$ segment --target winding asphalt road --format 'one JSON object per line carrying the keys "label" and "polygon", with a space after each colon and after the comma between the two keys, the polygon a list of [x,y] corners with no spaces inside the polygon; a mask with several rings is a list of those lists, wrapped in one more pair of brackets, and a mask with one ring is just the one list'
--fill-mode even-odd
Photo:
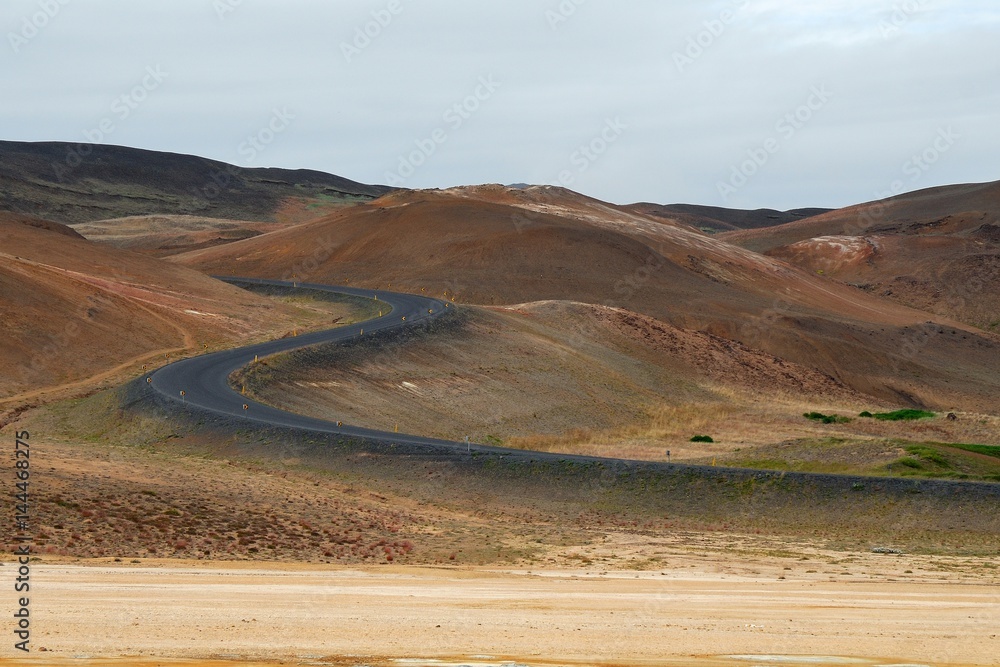
{"label": "winding asphalt road", "polygon": [[346,341],[377,332],[406,327],[444,315],[450,306],[446,301],[416,295],[334,286],[248,278],[220,278],[228,282],[314,290],[377,299],[391,307],[391,311],[383,316],[356,324],[199,356],[172,363],[148,375],[148,385],[165,398],[213,413],[271,425],[353,436],[403,444],[460,445],[455,442],[356,427],[288,412],[253,400],[241,394],[230,386],[229,377],[233,372],[253,362],[256,357],[263,357],[313,345]]}
{"label": "winding asphalt road", "polygon": [[819,483],[828,492],[844,494],[855,492],[858,484],[892,494],[932,493],[954,498],[958,494],[968,494],[975,499],[1000,497],[1000,485],[962,481],[897,478],[880,478],[728,468],[616,459],[512,449],[487,445],[462,443],[351,426],[292,413],[248,399],[228,385],[231,373],[253,362],[256,355],[262,357],[313,345],[345,341],[375,332],[402,328],[445,315],[451,306],[444,301],[415,295],[344,287],[247,278],[221,278],[227,282],[307,289],[378,299],[393,308],[388,314],[362,323],[190,358],[167,365],[147,377],[149,387],[169,402],[183,403],[209,413],[256,423],[330,434],[339,434],[389,444],[428,446],[428,450],[470,451],[532,462],[549,461],[589,463],[599,462],[638,467],[647,471],[683,471],[679,474],[720,478],[724,481],[754,479],[758,481],[772,479],[803,484],[807,491]]}

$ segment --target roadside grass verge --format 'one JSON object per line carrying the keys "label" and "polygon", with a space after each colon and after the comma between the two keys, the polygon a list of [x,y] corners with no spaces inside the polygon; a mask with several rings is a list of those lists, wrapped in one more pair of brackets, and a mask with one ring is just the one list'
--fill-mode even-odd
{"label": "roadside grass verge", "polygon": [[312,323],[312,328],[329,328],[331,319],[333,324],[343,326],[371,319],[391,310],[388,304],[363,297],[311,289],[249,283],[235,281],[231,283],[245,290],[301,309],[311,315],[314,320],[317,315],[324,321],[320,324]]}
{"label": "roadside grass verge", "polygon": [[948,448],[949,447],[1000,459],[1000,446],[991,445],[969,444],[947,444]]}

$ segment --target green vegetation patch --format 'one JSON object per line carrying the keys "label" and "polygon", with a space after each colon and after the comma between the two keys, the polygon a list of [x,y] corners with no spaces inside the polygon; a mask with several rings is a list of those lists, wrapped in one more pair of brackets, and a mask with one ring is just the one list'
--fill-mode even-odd
{"label": "green vegetation patch", "polygon": [[[893,462],[889,471],[906,476],[916,475],[918,476],[961,480],[968,479],[995,482],[1000,480],[1000,446],[952,444],[948,443],[928,442],[924,443],[910,443],[904,446],[905,456]],[[989,458],[983,459],[984,454]],[[896,464],[902,468],[895,468]]]}
{"label": "green vegetation patch", "polygon": [[984,445],[964,445],[934,442],[920,442],[902,439],[816,438],[804,438],[734,452],[719,459],[720,464],[733,467],[784,471],[868,476],[915,477],[961,480],[1000,481],[1000,446]]}
{"label": "green vegetation patch", "polygon": [[[912,409],[903,409],[885,413],[869,413],[870,416],[878,420],[889,421],[901,421],[925,419],[935,417],[936,413],[927,411]],[[866,416],[863,412],[861,416]]]}
{"label": "green vegetation patch", "polygon": [[975,444],[962,444],[940,443],[945,446],[954,448],[978,454],[989,456],[1000,459],[1000,446]]}
{"label": "green vegetation patch", "polygon": [[908,453],[918,457],[922,460],[936,465],[943,468],[950,468],[952,465],[948,458],[939,450],[931,447],[920,445],[914,445],[905,448]]}
{"label": "green vegetation patch", "polygon": [[690,438],[690,442],[705,443],[715,443],[714,439],[710,436],[706,435],[696,435]]}
{"label": "green vegetation patch", "polygon": [[809,412],[803,414],[804,417],[811,420],[821,422],[825,424],[848,423],[852,421],[851,418],[838,415],[828,415],[817,412]]}

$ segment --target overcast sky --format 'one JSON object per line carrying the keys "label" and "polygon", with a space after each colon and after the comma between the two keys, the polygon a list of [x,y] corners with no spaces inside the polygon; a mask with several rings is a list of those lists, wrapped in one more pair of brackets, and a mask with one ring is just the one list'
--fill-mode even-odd
{"label": "overcast sky", "polygon": [[995,0],[516,0],[489,2],[466,0],[162,0],[154,3],[99,0],[5,0],[0,13],[5,42],[0,46],[0,139],[92,141],[205,156],[242,165],[319,169],[360,181],[426,188],[490,182],[556,183],[615,203],[682,202],[750,208],[836,207],[935,185],[1000,180],[1000,8]]}

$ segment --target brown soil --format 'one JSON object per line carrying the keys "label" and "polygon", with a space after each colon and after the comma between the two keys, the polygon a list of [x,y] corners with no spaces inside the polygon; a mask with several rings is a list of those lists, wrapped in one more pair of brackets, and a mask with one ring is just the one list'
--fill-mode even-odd
{"label": "brown soil", "polygon": [[737,231],[720,235],[724,240],[761,252],[820,236],[833,235],[855,236],[900,229],[915,224],[922,225],[958,214],[970,212],[996,212],[1000,201],[1000,181],[988,183],[946,186],[927,189],[905,194],[879,201],[855,205],[803,220],[769,228]]}
{"label": "brown soil", "polygon": [[[695,477],[666,513],[614,495],[615,486],[571,490],[513,477],[463,477],[446,463],[378,460],[365,468],[365,451],[321,470],[266,450],[262,460],[218,458],[245,435],[221,436],[128,412],[109,393],[1,418],[32,432],[32,495],[39,586],[32,607],[39,664],[65,664],[83,654],[94,664],[164,664],[164,658],[262,660],[382,666],[408,659],[468,663],[733,665],[727,655],[847,656],[863,664],[996,664],[999,611],[995,521],[981,498],[961,503],[875,494],[782,498],[780,484],[755,491]],[[36,220],[0,220],[3,363],[20,374],[0,376],[0,394],[12,408],[53,399],[33,392],[48,386],[91,391],[94,376],[111,381],[152,356],[245,341],[330,317],[329,311],[302,311],[223,285],[179,264],[222,273],[389,287],[493,305],[465,310],[456,321],[402,342],[343,351],[318,350],[264,362],[249,376],[251,388],[274,402],[380,427],[448,436],[491,435],[524,445],[656,459],[666,446],[679,458],[721,458],[748,444],[777,456],[780,438],[838,436],[997,442],[996,404],[1000,350],[997,337],[896,304],[801,268],[699,234],[689,228],[551,188],[507,189],[493,186],[394,195],[295,227],[177,256],[174,263],[87,242]],[[803,411],[844,412],[903,404],[962,409],[956,422],[816,424],[801,418]],[[968,217],[941,225],[962,243],[993,243],[991,226],[968,227]],[[851,240],[849,261],[823,264],[831,271],[865,271],[880,257]],[[929,257],[955,247],[956,239],[910,230]],[[989,188],[963,187],[967,211],[983,211]],[[888,454],[861,447],[836,454],[880,464]],[[870,547],[911,544],[917,555],[874,554]],[[718,442],[694,446],[687,437],[710,429]],[[840,228],[796,240],[825,235],[857,236]],[[1,653],[0,665],[24,660]],[[805,258],[821,246],[798,247]]]}
{"label": "brown soil", "polygon": [[123,250],[86,241],[52,222],[52,229],[25,222],[16,216],[0,215],[0,294],[2,298],[0,362],[11,371],[0,375],[0,407],[11,409],[55,387],[72,389],[120,376],[119,371],[161,364],[170,356],[261,337],[270,337],[317,320],[298,310],[228,285],[191,270]]}
{"label": "brown soil", "polygon": [[797,222],[764,229],[729,233],[719,236],[727,241],[780,258],[809,271],[819,273],[896,302],[994,331],[1000,330],[1000,226],[1000,183],[934,188],[878,202],[850,207]]}
{"label": "brown soil", "polygon": [[[726,666],[746,663],[712,656],[759,654],[828,655],[872,659],[871,664],[994,664],[1000,576],[992,557],[962,555],[964,543],[939,544],[923,554],[887,555],[836,545],[840,537],[744,532],[720,525],[696,527],[679,520],[651,522],[568,510],[511,494],[503,507],[442,491],[422,498],[390,480],[380,485],[299,468],[292,462],[252,462],[183,455],[185,439],[157,439],[152,422],[136,426],[154,447],[54,438],[63,414],[54,406],[17,425],[33,429],[33,507],[37,526],[32,603],[34,663],[0,653],[0,664],[167,664],[166,659],[254,661],[269,659],[312,663],[392,665],[405,658],[497,665],[508,661],[544,665],[629,664]],[[863,545],[897,546],[872,534]]]}
{"label": "brown soil", "polygon": [[[757,394],[763,402],[778,402],[793,397],[818,404],[864,406],[872,402],[825,375],[705,333],[682,330],[644,316],[617,309],[564,302],[548,302],[492,309],[462,308],[459,325],[389,345],[347,349],[309,350],[263,361],[235,380],[259,399],[291,410],[385,430],[400,430],[456,440],[469,436],[477,442],[545,434],[554,435],[586,429],[619,429],[649,423],[669,408],[690,407],[692,415],[702,408],[714,418],[739,395]],[[649,447],[659,460],[665,445],[680,445],[697,432],[684,432],[692,424],[679,424],[674,437],[664,440],[655,437],[642,445],[633,437],[620,440],[621,451],[605,450],[602,455],[636,457],[635,446]],[[566,331],[566,322],[574,322],[572,331]],[[768,427],[768,438],[777,435]]]}
{"label": "brown soil", "polygon": [[[262,401],[307,414],[390,431],[396,430],[461,441],[467,435],[475,442],[497,441],[517,448],[661,461],[669,449],[673,461],[719,459],[734,450],[769,446],[787,439],[832,438],[864,441],[882,439],[1000,444],[1000,421],[995,417],[964,412],[954,422],[943,415],[918,422],[891,422],[856,418],[862,410],[877,411],[889,407],[822,374],[708,334],[677,329],[659,321],[622,310],[562,302],[549,302],[499,308],[460,308],[460,325],[391,344],[308,351],[266,360],[235,380]],[[821,424],[802,417],[811,411],[855,417],[850,424]],[[691,443],[691,436],[711,434],[714,444]],[[574,322],[572,332],[565,331],[566,322]]]}
{"label": "brown soil", "polygon": [[463,303],[512,305],[552,300],[606,305],[645,315],[679,328],[713,334],[832,377],[855,390],[896,403],[993,411],[1000,375],[1000,340],[967,326],[928,315],[687,229],[555,188],[506,189],[495,185],[442,191],[397,193],[311,222],[265,236],[174,256],[171,260],[211,272],[279,277],[439,294]]}

